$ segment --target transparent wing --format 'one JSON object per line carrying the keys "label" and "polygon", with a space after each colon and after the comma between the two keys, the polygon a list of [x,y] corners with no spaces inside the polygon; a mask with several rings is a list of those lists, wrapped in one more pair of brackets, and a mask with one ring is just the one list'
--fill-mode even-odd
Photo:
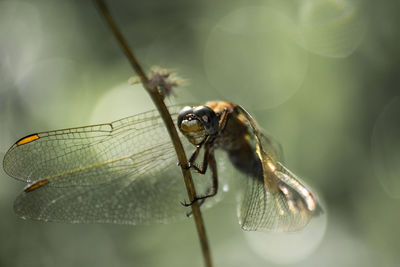
{"label": "transparent wing", "polygon": [[[14,206],[16,213],[23,217],[48,221],[57,221],[77,223],[103,222],[137,224],[155,222],[166,222],[176,218],[185,216],[187,210],[178,203],[187,197],[174,150],[167,132],[157,111],[151,111],[120,120],[113,123],[39,133],[21,139],[6,153],[3,164],[5,171],[12,176],[34,185],[46,181],[44,185],[22,192],[15,202]],[[175,119],[181,107],[171,107],[170,112]]]}
{"label": "transparent wing", "polygon": [[[90,185],[108,182],[129,175],[131,179],[147,172],[158,172],[174,160],[174,151],[165,127],[157,111],[150,111],[110,123],[38,133],[22,138],[11,147],[4,157],[3,166],[6,173],[15,178],[32,184],[37,181],[47,179],[52,186]],[[181,107],[172,107],[171,114],[174,118]]]}
{"label": "transparent wing", "polygon": [[313,193],[295,176],[282,165],[278,162],[277,169],[273,172],[267,174],[270,178],[275,180],[276,188],[269,188],[266,182],[251,178],[247,179],[247,187],[239,211],[239,218],[242,228],[246,230],[271,231],[298,231],[305,227],[309,222],[312,217],[318,214],[322,211]]}
{"label": "transparent wing", "polygon": [[268,151],[268,155],[274,160],[283,162],[284,161],[283,150],[281,144],[273,137],[265,131],[260,129],[253,118],[252,117],[244,108],[236,104],[236,108],[238,112],[242,117],[243,119],[253,131],[254,136],[256,131],[258,133],[256,137],[253,141],[256,143],[255,145],[257,147],[257,142],[261,142],[265,151]]}
{"label": "transparent wing", "polygon": [[282,162],[284,161],[283,150],[281,144],[277,141],[270,135],[266,133],[266,132],[259,129],[258,132],[259,132],[258,137],[263,146],[264,151],[268,151],[268,153],[269,157],[276,161],[280,161]]}
{"label": "transparent wing", "polygon": [[43,186],[30,192],[23,192],[19,195],[14,204],[14,210],[20,217],[48,221],[56,221],[74,223],[107,223],[130,224],[164,223],[186,217],[187,209],[181,205],[180,201],[187,199],[187,195],[179,168],[175,162],[158,175],[150,175],[144,174],[133,181],[131,176],[127,175],[110,183],[80,186],[59,187]]}
{"label": "transparent wing", "polygon": [[261,161],[263,177],[249,177],[246,181],[247,185],[240,204],[239,211],[239,221],[243,229],[247,230],[272,231],[296,231],[305,227],[313,216],[317,215],[322,211],[314,194],[306,187],[302,181],[278,161],[280,157],[279,150],[275,150],[276,146],[270,141],[269,137],[265,136],[258,127],[252,117],[242,108],[238,106],[238,110],[248,119],[249,125],[253,131],[256,146],[255,150]]}

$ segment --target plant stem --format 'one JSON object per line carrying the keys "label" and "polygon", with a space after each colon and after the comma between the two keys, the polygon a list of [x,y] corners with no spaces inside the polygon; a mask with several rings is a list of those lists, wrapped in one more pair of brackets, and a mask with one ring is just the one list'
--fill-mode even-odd
{"label": "plant stem", "polygon": [[[163,100],[156,87],[148,82],[149,80],[118,28],[108,9],[103,0],[95,0],[95,2],[111,30],[132,66],[135,71],[138,75],[144,87],[150,95],[162,118],[166,126],[174,146],[181,168],[190,202],[193,202],[196,196],[195,186],[192,179],[190,170],[185,166],[188,166],[187,158],[173,121],[169,112]],[[212,267],[212,263],[210,250],[202,216],[198,202],[194,202],[191,206],[193,215],[200,241],[205,264],[208,267]]]}

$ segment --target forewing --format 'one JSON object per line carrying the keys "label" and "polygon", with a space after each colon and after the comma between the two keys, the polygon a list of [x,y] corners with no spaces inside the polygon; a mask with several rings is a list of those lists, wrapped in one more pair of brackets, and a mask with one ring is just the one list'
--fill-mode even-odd
{"label": "forewing", "polygon": [[[150,111],[110,123],[76,128],[37,133],[21,139],[13,145],[5,155],[3,163],[4,170],[11,176],[28,183],[32,183],[42,180],[47,180],[51,186],[91,185],[109,182],[124,177],[131,180],[145,173],[152,172],[158,172],[174,161],[174,151],[165,127],[157,111]],[[171,107],[171,114],[174,118],[181,107]]]}
{"label": "forewing", "polygon": [[[165,222],[184,217],[188,210],[179,203],[187,198],[177,158],[166,129],[156,110],[137,115],[111,123],[63,130],[39,133],[20,140],[8,151],[4,159],[4,168],[9,175],[33,184],[18,196],[14,205],[15,212],[23,217],[40,220],[76,223],[89,223],[100,222],[127,224],[137,224],[157,222]],[[170,107],[171,116],[176,119],[180,107]]]}
{"label": "forewing", "polygon": [[243,114],[248,120],[253,133],[256,145],[255,150],[261,161],[263,177],[249,177],[246,181],[247,185],[240,204],[239,211],[239,221],[243,229],[247,230],[272,231],[297,231],[305,227],[313,216],[319,214],[322,210],[319,205],[315,195],[306,187],[302,181],[279,162],[279,150],[275,150],[274,146],[269,142],[270,138],[264,135],[252,118],[243,108],[239,107]]}

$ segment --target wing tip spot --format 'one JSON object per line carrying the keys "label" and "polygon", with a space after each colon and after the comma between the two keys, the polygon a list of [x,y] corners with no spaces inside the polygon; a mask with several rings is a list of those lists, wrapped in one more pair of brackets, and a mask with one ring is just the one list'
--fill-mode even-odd
{"label": "wing tip spot", "polygon": [[38,134],[36,133],[37,134],[32,134],[27,136],[20,139],[16,142],[16,145],[19,146],[32,142],[40,138]]}

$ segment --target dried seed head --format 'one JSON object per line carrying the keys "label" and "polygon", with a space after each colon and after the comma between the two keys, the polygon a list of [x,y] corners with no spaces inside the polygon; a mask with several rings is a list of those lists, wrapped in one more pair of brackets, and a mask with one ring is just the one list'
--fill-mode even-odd
{"label": "dried seed head", "polygon": [[[174,88],[183,84],[184,80],[177,76],[175,72],[168,71],[159,67],[152,67],[150,73],[149,77],[149,81],[152,86],[156,87],[163,98],[167,96],[172,96],[170,95],[176,96],[176,93],[174,92]],[[140,77],[132,77],[128,80],[130,84],[136,84],[141,82]]]}

